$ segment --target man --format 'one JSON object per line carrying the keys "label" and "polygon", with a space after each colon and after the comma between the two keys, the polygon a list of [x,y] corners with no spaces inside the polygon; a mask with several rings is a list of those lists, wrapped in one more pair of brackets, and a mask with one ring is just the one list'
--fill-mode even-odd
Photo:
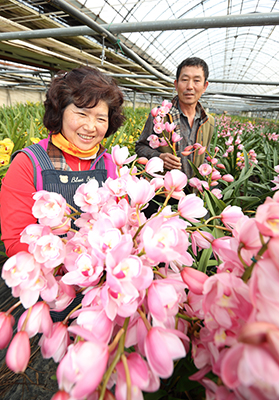
{"label": "man", "polygon": [[170,147],[161,146],[155,149],[151,148],[147,139],[150,135],[154,134],[153,128],[154,126],[152,115],[150,113],[139,139],[136,143],[135,148],[136,152],[139,157],[145,157],[149,159],[156,156],[162,158],[164,162],[164,167],[166,170],[177,169],[181,169],[190,179],[193,175],[193,171],[186,159],[190,159],[198,168],[204,161],[205,155],[192,154],[188,156],[180,154],[186,147],[195,143],[199,143],[209,149],[210,142],[213,134],[214,126],[214,119],[211,115],[207,115],[205,111],[199,102],[200,97],[204,93],[208,86],[208,67],[205,61],[196,57],[192,57],[184,60],[178,67],[174,84],[177,94],[172,101],[172,107],[168,115],[169,121],[176,124],[175,132],[181,135],[182,140],[176,143],[176,157],[172,152]]}

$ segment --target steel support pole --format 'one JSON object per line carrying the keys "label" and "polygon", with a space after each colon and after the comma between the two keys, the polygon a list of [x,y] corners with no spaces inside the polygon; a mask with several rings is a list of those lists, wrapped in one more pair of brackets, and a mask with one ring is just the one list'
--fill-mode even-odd
{"label": "steel support pole", "polygon": [[[151,31],[160,31],[177,30],[198,29],[221,28],[231,27],[254,26],[258,26],[279,25],[279,12],[265,13],[246,14],[222,16],[211,17],[193,18],[169,20],[138,22],[115,24],[98,24],[85,14],[61,0],[50,0],[54,5],[74,16],[86,25],[63,28],[41,29],[37,30],[10,32],[0,33],[0,41],[4,40],[45,38],[50,37],[54,38],[59,37],[67,37],[91,35],[95,32],[102,33],[108,32],[112,34]],[[85,16],[87,21],[90,21],[90,25],[83,19],[78,16]]]}

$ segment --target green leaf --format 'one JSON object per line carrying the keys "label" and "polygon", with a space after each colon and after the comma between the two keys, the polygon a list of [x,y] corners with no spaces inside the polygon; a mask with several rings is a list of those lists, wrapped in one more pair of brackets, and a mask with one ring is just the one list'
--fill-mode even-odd
{"label": "green leaf", "polygon": [[203,272],[206,273],[208,265],[209,265],[208,262],[210,258],[212,253],[212,249],[210,248],[208,249],[204,249],[202,252],[202,254],[198,263],[198,270]]}
{"label": "green leaf", "polygon": [[216,203],[215,204],[221,212],[222,211],[223,211],[226,206],[226,204],[221,200],[216,197],[216,196],[206,189],[205,188],[205,192],[209,195],[207,196],[210,196],[212,203]]}

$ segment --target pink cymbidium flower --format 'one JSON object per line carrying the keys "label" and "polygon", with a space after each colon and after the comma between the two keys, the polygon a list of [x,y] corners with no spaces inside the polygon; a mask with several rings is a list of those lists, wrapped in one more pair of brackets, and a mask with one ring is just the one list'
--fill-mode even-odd
{"label": "pink cymbidium flower", "polygon": [[151,110],[151,114],[154,118],[157,117],[158,113],[158,107],[156,107]]}
{"label": "pink cymbidium flower", "polygon": [[57,281],[58,290],[55,298],[51,300],[47,301],[47,303],[51,309],[51,310],[60,311],[64,310],[72,301],[76,296],[76,292],[74,286],[70,286],[65,284],[61,279],[61,276],[55,276],[55,280]]}
{"label": "pink cymbidium flower", "polygon": [[173,217],[171,221],[164,221],[164,216],[159,216],[148,221],[142,231],[142,239],[145,251],[149,259],[154,263],[176,261],[182,260],[187,265],[192,265],[193,260],[189,253],[186,252],[189,245],[188,239],[189,235],[185,231],[185,225],[181,225],[182,220],[175,220]]}
{"label": "pink cymbidium flower", "polygon": [[49,269],[53,269],[62,263],[63,263],[65,256],[65,249],[64,244],[61,238],[51,233],[50,234],[41,236],[36,242],[32,242],[29,246],[28,250],[34,257],[37,262],[45,265],[43,266]]}
{"label": "pink cymbidium flower", "polygon": [[201,192],[203,191],[203,189],[200,179],[194,177],[189,180],[189,185],[194,188]]}
{"label": "pink cymbidium flower", "polygon": [[157,375],[162,378],[167,378],[171,376],[173,372],[173,360],[179,359],[185,357],[186,353],[183,343],[177,335],[179,334],[183,336],[184,339],[188,338],[177,331],[169,330],[158,327],[154,327],[149,330],[145,339],[145,352],[147,360],[152,371]]}
{"label": "pink cymbidium flower", "polygon": [[194,231],[191,235],[192,247],[194,255],[197,255],[197,246],[199,251],[202,249],[206,249],[211,247],[211,244],[214,239],[213,235],[211,233],[204,231],[198,232],[200,231]]}
{"label": "pink cymbidium flower", "polygon": [[166,115],[169,111],[169,107],[165,106],[162,105],[162,106],[158,108],[158,116],[160,116],[162,118],[166,116]]}
{"label": "pink cymbidium flower", "polygon": [[182,140],[182,137],[178,134],[175,132],[173,132],[172,137],[172,142],[175,143],[176,143]]}
{"label": "pink cymbidium flower", "polygon": [[223,175],[221,179],[227,182],[229,182],[229,183],[234,181],[234,177],[232,175],[228,174],[224,175]]}
{"label": "pink cymbidium flower", "polygon": [[41,346],[41,351],[43,358],[50,358],[52,357],[55,362],[59,362],[64,356],[70,343],[69,332],[68,334],[67,326],[61,322],[53,323],[53,328],[51,332],[51,335],[47,337],[47,336],[43,334],[39,341],[39,345]]}
{"label": "pink cymbidium flower", "polygon": [[222,211],[221,215],[221,219],[224,225],[228,228],[229,228],[233,229],[240,218],[244,216],[244,215],[241,208],[237,206],[233,206],[229,205]]}
{"label": "pink cymbidium flower", "polygon": [[226,168],[224,164],[218,163],[216,166],[217,168],[225,170]]}
{"label": "pink cymbidium flower", "polygon": [[279,386],[277,378],[279,375],[279,364],[274,358],[271,352],[264,346],[255,346],[248,344],[239,343],[229,349],[225,354],[221,364],[221,378],[226,386],[240,394],[246,392],[246,398],[271,399],[277,399],[279,396]]}
{"label": "pink cymbidium flower", "polygon": [[126,293],[116,292],[110,288],[108,284],[104,284],[100,292],[100,296],[102,304],[107,315],[109,319],[114,320],[116,317],[118,315],[125,318],[130,317],[135,313],[138,307],[140,302],[142,302],[145,293],[143,291],[136,296],[132,296]]}
{"label": "pink cymbidium flower", "polygon": [[186,186],[187,182],[187,176],[181,171],[176,169],[172,169],[174,170],[168,171],[165,175],[165,177],[164,184],[167,191],[180,191]]}
{"label": "pink cymbidium flower", "polygon": [[159,139],[160,143],[160,146],[164,147],[162,146],[168,146],[168,145],[167,141],[163,138],[161,138]]}
{"label": "pink cymbidium flower", "polygon": [[233,230],[233,236],[243,245],[241,246],[248,250],[253,250],[257,251],[263,246],[261,241],[260,234],[257,223],[255,218],[249,218],[246,216],[244,216],[238,220]]}
{"label": "pink cymbidium flower", "polygon": [[37,192],[32,196],[35,202],[32,208],[32,212],[34,216],[38,219],[40,224],[45,225],[52,227],[57,226],[61,224],[65,213],[67,208],[67,204],[66,201],[60,194],[52,192],[48,192],[43,190]]}
{"label": "pink cymbidium flower", "polygon": [[31,244],[32,243],[36,243],[39,238],[44,235],[47,235],[51,233],[51,228],[48,226],[37,224],[29,224],[21,233],[20,242],[23,243]]}
{"label": "pink cymbidium flower", "polygon": [[140,179],[136,181],[130,180],[127,184],[127,192],[131,199],[131,203],[132,207],[136,205],[142,205],[147,203],[153,198],[155,194],[155,190],[154,186],[149,183],[146,179]]}
{"label": "pink cymbidium flower", "polygon": [[188,287],[194,294],[201,295],[203,292],[204,283],[208,278],[208,276],[204,273],[200,271],[190,267],[184,267],[181,273],[181,276],[183,280]]}
{"label": "pink cymbidium flower", "polygon": [[91,307],[84,307],[80,310],[73,314],[74,319],[78,314],[77,320],[77,324],[91,332],[94,337],[96,341],[101,341],[107,343],[110,341],[114,325],[113,321],[108,318],[103,307],[100,305],[96,305]]}
{"label": "pink cymbidium flower", "polygon": [[218,198],[216,199],[221,199],[223,197],[222,194],[221,190],[219,189],[214,189],[210,192],[216,197]]}
{"label": "pink cymbidium flower", "polygon": [[145,170],[147,173],[152,175],[153,174],[156,172],[163,172],[163,169],[164,163],[162,159],[158,157],[152,157],[147,163],[145,167]]}
{"label": "pink cymbidium flower", "polygon": [[201,147],[198,151],[198,155],[201,155],[205,153],[207,148],[205,147],[207,146],[205,146]]}
{"label": "pink cymbidium flower", "polygon": [[40,277],[41,270],[40,269],[40,264],[35,261],[34,257],[30,254],[22,251],[11,257],[7,260],[3,266],[2,271],[2,278],[6,281],[7,286],[12,287],[12,292],[14,297],[20,297],[24,307],[28,308],[35,304],[38,299],[41,290],[45,284]]}
{"label": "pink cymbidium flower", "polygon": [[145,157],[140,157],[137,159],[137,163],[144,165],[146,165],[148,161],[149,160]]}
{"label": "pink cymbidium flower", "polygon": [[177,126],[173,123],[169,124],[171,123],[167,122],[165,124],[165,130],[169,133],[171,133],[176,127]]}
{"label": "pink cymbidium flower", "polygon": [[167,100],[163,100],[162,105],[162,107],[166,107],[170,110],[172,107],[172,103]]}
{"label": "pink cymbidium flower", "polygon": [[211,174],[212,170],[212,169],[211,165],[204,163],[206,164],[202,164],[198,169],[199,173],[203,176],[207,176]]}
{"label": "pink cymbidium flower", "polygon": [[250,297],[249,289],[248,285],[244,283],[242,279],[226,272],[222,272],[210,277],[204,282],[203,295],[204,293],[203,304],[203,308],[205,315],[205,320],[207,328],[212,331],[215,331],[221,328],[233,331],[238,330],[243,323],[243,321],[247,321],[251,313],[253,308]]}
{"label": "pink cymbidium flower", "polygon": [[126,195],[126,188],[127,180],[126,176],[125,176],[114,179],[113,179],[109,177],[105,182],[105,188],[107,188],[107,189],[112,196],[121,197]]}
{"label": "pink cymbidium flower", "polygon": [[250,288],[250,295],[254,306],[255,314],[255,319],[259,321],[263,321],[271,323],[277,325],[279,328],[278,318],[279,306],[279,302],[278,297],[275,293],[278,286],[279,278],[279,270],[275,263],[269,258],[265,258],[259,260],[254,267],[252,275],[249,282]]}
{"label": "pink cymbidium flower", "polygon": [[154,149],[155,149],[161,146],[159,138],[157,135],[153,134],[151,135],[146,139],[150,142],[149,143],[150,147]]}
{"label": "pink cymbidium flower", "polygon": [[178,291],[176,291],[172,280],[163,279],[161,280],[156,280],[152,282],[148,289],[148,295],[147,299],[149,311],[153,317],[157,320],[162,322],[166,321],[169,316],[174,316],[178,313],[179,307],[179,303],[181,302],[181,298]]}
{"label": "pink cymbidium flower", "polygon": [[131,255],[133,248],[133,243],[130,235],[123,236],[121,241],[112,251],[107,254],[106,261],[106,265],[107,275],[106,280],[108,285],[113,291],[125,294],[135,298],[139,296],[139,291],[148,288],[153,279],[153,273],[151,268],[144,266],[141,259],[137,256]]}
{"label": "pink cymbidium flower", "polygon": [[30,357],[31,352],[29,338],[27,332],[21,331],[16,333],[10,344],[6,354],[6,363],[9,369],[16,373],[20,373],[24,372],[27,367]]}
{"label": "pink cymbidium flower", "polygon": [[97,284],[99,282],[101,274],[103,273],[103,263],[92,253],[92,255],[84,253],[80,254],[77,258],[74,265],[71,265],[70,269],[62,278],[62,282],[68,285],[77,285],[82,287],[86,287]]}
{"label": "pink cymbidium flower", "polygon": [[70,394],[71,398],[76,399],[80,399],[89,398],[89,395],[93,393],[100,383],[105,372],[107,365],[109,354],[107,345],[102,342],[80,341],[77,344],[69,346],[67,353],[57,368],[57,376],[59,388],[64,390]]}
{"label": "pink cymbidium flower", "polygon": [[13,326],[15,322],[15,320],[11,313],[7,315],[5,312],[0,312],[0,349],[4,349],[9,343],[12,337],[13,333]]}
{"label": "pink cymbidium flower", "polygon": [[51,399],[52,400],[70,400],[70,395],[66,392],[64,390],[60,390],[54,394]]}
{"label": "pink cymbidium flower", "polygon": [[213,169],[211,177],[212,180],[218,180],[222,178],[222,177],[219,171],[215,169]]}
{"label": "pink cymbidium flower", "polygon": [[153,178],[150,182],[150,184],[152,184],[154,186],[155,190],[156,191],[161,188],[164,187],[164,180],[163,178],[155,177],[157,178]]}
{"label": "pink cymbidium flower", "polygon": [[112,221],[108,218],[104,218],[97,221],[94,226],[94,229],[88,233],[88,241],[90,245],[98,256],[105,259],[106,254],[112,250],[123,238],[120,231],[113,226]]}
{"label": "pink cymbidium flower", "polygon": [[31,314],[27,309],[20,317],[18,323],[18,331],[20,331],[29,312],[29,316],[25,326],[25,330],[30,338],[34,336],[39,332],[45,334],[47,337],[50,336],[53,324],[49,311],[49,307],[46,303],[42,302],[38,302],[32,307]]}
{"label": "pink cymbidium flower", "polygon": [[129,155],[129,151],[127,147],[122,147],[121,149],[119,145],[115,145],[117,146],[113,146],[112,149],[111,153],[114,164],[118,165],[116,166],[121,166],[125,164],[127,164],[135,160],[137,156],[135,155],[128,157]]}
{"label": "pink cymbidium flower", "polygon": [[257,208],[255,219],[256,219],[257,226],[259,230],[262,235],[274,237],[275,236],[279,236],[279,201],[278,196],[276,193],[273,198],[267,197],[264,203]]}
{"label": "pink cymbidium flower", "polygon": [[[150,381],[153,380],[154,381],[153,386],[151,391],[156,391],[159,387],[159,379],[154,379],[151,372],[148,367],[147,363],[143,360],[139,354],[135,353],[130,353],[132,354],[127,355],[127,362],[130,376],[131,380],[131,393],[132,395],[131,400],[138,400],[143,398],[142,390],[146,391],[150,391]],[[119,362],[116,367],[117,375],[117,380],[115,393],[118,400],[127,400],[127,382],[125,370],[122,362]]]}
{"label": "pink cymbidium flower", "polygon": [[[128,207],[124,208],[126,209],[121,208],[121,204],[120,203],[118,204],[112,205],[106,210],[105,211],[106,214],[112,222],[112,223],[115,228],[120,229],[124,227],[128,221]],[[128,205],[127,201],[125,200],[124,200],[127,205]],[[104,207],[103,210],[104,212]]]}
{"label": "pink cymbidium flower", "polygon": [[161,122],[158,122],[154,124],[154,131],[156,134],[160,134],[164,131],[165,127],[165,124]]}
{"label": "pink cymbidium flower", "polygon": [[201,218],[205,216],[207,212],[203,205],[203,200],[195,195],[196,194],[189,194],[191,195],[187,195],[179,200],[178,207],[178,211],[182,217],[186,219],[191,222],[197,222],[199,221],[195,218]]}
{"label": "pink cymbidium flower", "polygon": [[88,182],[80,185],[76,191],[75,195],[74,196],[74,201],[76,205],[80,207],[83,212],[89,212],[91,213],[98,212],[100,203],[101,203],[101,197],[99,193],[98,192],[99,184],[97,180],[96,179],[92,179]]}

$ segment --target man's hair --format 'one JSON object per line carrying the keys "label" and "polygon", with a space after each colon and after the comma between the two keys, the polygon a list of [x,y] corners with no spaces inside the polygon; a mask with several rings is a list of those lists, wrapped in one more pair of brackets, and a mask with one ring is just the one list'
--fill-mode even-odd
{"label": "man's hair", "polygon": [[45,108],[45,112],[43,120],[45,126],[52,134],[61,133],[63,113],[68,105],[73,104],[79,108],[94,108],[100,101],[104,101],[108,105],[109,111],[109,125],[105,138],[116,132],[123,122],[125,118],[123,114],[122,105],[124,101],[123,93],[112,78],[96,69],[85,66],[73,69],[69,72],[60,71],[57,76],[53,79],[46,95],[46,99],[44,103]]}
{"label": "man's hair", "polygon": [[205,83],[207,80],[209,75],[209,71],[207,63],[203,60],[197,57],[189,57],[182,61],[178,67],[177,66],[176,79],[178,82],[181,72],[182,68],[186,66],[189,66],[202,67],[204,73],[205,79]]}

